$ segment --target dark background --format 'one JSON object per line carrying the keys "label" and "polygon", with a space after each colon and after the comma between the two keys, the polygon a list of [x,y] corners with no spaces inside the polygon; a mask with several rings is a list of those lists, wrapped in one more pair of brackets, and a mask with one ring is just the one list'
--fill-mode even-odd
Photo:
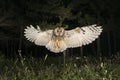
{"label": "dark background", "polygon": [[68,49],[66,53],[69,55],[75,55],[80,56],[85,55],[85,56],[89,55],[94,56],[105,56],[120,55],[120,5],[120,0],[70,0],[0,0],[0,52],[1,54],[5,54],[6,56],[11,57],[18,55],[18,51],[21,50],[22,55],[26,55],[27,56],[31,55],[37,57],[44,56],[42,55],[48,54],[52,56],[57,56],[63,54],[56,54],[49,51],[44,47],[37,46],[30,42],[26,40],[23,33],[25,28],[29,25],[31,24],[35,26],[38,25],[44,30],[54,28],[60,26],[62,26],[68,29],[72,29],[78,26],[82,27],[87,25],[96,24],[103,26],[103,31],[99,38],[91,44],[87,46],[83,46],[82,48],[78,48]]}

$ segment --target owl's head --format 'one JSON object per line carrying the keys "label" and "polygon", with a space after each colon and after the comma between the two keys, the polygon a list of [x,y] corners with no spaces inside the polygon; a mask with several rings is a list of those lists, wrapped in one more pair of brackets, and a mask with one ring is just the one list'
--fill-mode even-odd
{"label": "owl's head", "polygon": [[54,36],[59,37],[60,37],[64,36],[65,32],[64,28],[60,27],[58,27],[54,29],[53,32]]}

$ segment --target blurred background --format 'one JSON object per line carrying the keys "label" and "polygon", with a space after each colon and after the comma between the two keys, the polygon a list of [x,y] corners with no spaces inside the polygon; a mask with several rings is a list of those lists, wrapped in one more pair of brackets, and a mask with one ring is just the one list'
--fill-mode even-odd
{"label": "blurred background", "polygon": [[80,27],[95,24],[101,25],[103,27],[103,31],[99,38],[91,44],[82,47],[74,48],[67,49],[66,54],[72,56],[72,55],[79,56],[85,56],[89,55],[94,56],[104,56],[108,57],[114,55],[120,55],[120,5],[119,6],[120,1],[118,0],[111,1],[109,0],[0,0],[0,53],[3,54],[8,57],[12,57],[17,55],[21,50],[21,54],[27,56],[31,55],[35,57],[39,57],[43,56],[47,54],[51,56],[60,56],[63,54],[56,54],[51,52],[44,47],[34,45],[34,43],[32,43],[26,40],[23,33],[25,28],[30,25],[30,24],[34,26],[39,25],[43,30],[52,29],[59,26],[65,27],[67,29],[71,29],[75,28],[79,26]]}

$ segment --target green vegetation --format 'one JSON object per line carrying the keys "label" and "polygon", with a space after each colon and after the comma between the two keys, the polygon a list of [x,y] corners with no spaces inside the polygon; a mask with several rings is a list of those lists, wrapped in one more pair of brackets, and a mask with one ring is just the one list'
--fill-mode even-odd
{"label": "green vegetation", "polygon": [[98,57],[100,58],[92,57],[72,57],[70,56],[66,57],[66,63],[67,64],[63,65],[63,57],[49,57],[49,56],[44,58],[40,58],[38,59],[33,57],[27,58],[29,57],[24,57],[20,55],[17,58],[13,59],[9,59],[4,56],[5,55],[0,55],[0,80],[119,80],[120,78],[120,57],[116,56],[113,56],[113,57],[109,59],[104,57]]}

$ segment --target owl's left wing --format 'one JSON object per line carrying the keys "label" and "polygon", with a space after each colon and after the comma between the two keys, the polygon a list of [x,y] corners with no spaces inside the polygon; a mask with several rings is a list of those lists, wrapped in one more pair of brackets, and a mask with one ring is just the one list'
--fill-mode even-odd
{"label": "owl's left wing", "polygon": [[35,43],[36,45],[45,46],[47,43],[48,45],[49,40],[50,41],[52,33],[52,30],[42,31],[38,25],[36,30],[36,28],[34,28],[31,24],[30,27],[28,25],[24,32],[24,35],[27,39],[28,40]]}
{"label": "owl's left wing", "polygon": [[95,23],[94,25],[88,26],[84,26],[80,28],[78,27],[74,29],[66,31],[65,34],[66,37],[65,42],[68,48],[75,47],[79,47],[83,45],[86,45],[90,43],[96,39],[97,39],[99,35],[100,35],[102,31],[102,27],[101,26],[97,26]]}

